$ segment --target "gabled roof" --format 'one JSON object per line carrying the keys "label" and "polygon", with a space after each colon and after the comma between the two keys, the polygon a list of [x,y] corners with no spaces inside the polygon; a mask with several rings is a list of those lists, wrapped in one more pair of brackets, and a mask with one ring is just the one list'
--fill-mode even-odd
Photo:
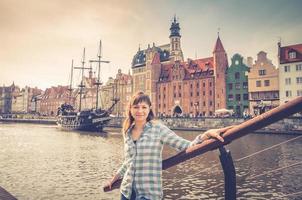
{"label": "gabled roof", "polygon": [[[301,62],[302,60],[302,44],[294,44],[296,45],[292,45],[281,47],[279,47],[279,62],[280,64],[296,62]],[[290,53],[294,53],[295,55],[295,57],[294,58],[290,58]]]}
{"label": "gabled roof", "polygon": [[[209,57],[207,58],[197,59],[195,60],[189,59],[185,62],[182,62],[177,65],[179,65],[179,69],[183,68],[186,75],[182,78],[184,79],[192,79],[206,76],[211,75],[213,75],[214,65],[213,63],[214,61],[213,57]],[[160,81],[171,81],[172,74],[172,70],[175,66],[177,64],[173,63],[168,63],[170,64],[163,64],[162,66],[162,70],[160,76]]]}

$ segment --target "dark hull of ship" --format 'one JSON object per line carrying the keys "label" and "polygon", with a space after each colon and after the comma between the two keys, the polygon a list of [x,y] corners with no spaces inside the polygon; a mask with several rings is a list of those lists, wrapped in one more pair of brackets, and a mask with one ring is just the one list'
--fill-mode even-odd
{"label": "dark hull of ship", "polygon": [[107,116],[103,117],[93,116],[95,117],[80,117],[76,115],[64,115],[58,117],[57,122],[58,127],[62,129],[63,130],[68,130],[68,131],[72,130],[91,131],[95,131],[99,132],[103,131],[104,126],[108,124],[111,118],[112,117]]}

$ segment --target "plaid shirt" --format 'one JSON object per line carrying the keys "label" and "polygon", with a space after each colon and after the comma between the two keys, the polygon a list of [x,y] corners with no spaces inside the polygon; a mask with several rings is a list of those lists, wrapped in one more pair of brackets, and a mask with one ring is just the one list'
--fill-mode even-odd
{"label": "plaid shirt", "polygon": [[131,136],[131,131],[133,126],[130,127],[124,138],[124,162],[117,172],[123,179],[121,186],[121,192],[126,198],[130,199],[133,188],[137,194],[136,199],[139,199],[143,197],[152,200],[157,200],[162,199],[163,195],[162,188],[162,155],[163,145],[166,144],[180,151],[184,150],[190,146],[200,142],[197,138],[192,142],[189,141],[177,135],[171,130],[163,124],[156,122],[147,122],[139,139],[134,143]]}

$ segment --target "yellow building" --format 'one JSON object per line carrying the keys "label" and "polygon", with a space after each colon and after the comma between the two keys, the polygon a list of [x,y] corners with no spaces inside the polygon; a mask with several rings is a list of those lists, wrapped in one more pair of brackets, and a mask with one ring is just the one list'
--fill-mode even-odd
{"label": "yellow building", "polygon": [[250,111],[251,115],[258,115],[271,109],[279,105],[279,74],[278,70],[267,57],[267,52],[260,51],[257,56],[257,59],[250,69],[250,71],[248,74],[248,83],[249,87],[248,88],[250,105]]}

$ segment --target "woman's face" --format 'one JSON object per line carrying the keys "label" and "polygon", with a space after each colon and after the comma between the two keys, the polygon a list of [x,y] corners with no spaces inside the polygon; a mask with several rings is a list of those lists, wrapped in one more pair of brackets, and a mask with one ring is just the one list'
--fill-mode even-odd
{"label": "woman's face", "polygon": [[132,105],[130,110],[131,114],[134,119],[134,120],[137,124],[137,122],[143,123],[147,121],[146,120],[149,114],[150,110],[150,106],[145,102],[141,102],[135,105]]}

